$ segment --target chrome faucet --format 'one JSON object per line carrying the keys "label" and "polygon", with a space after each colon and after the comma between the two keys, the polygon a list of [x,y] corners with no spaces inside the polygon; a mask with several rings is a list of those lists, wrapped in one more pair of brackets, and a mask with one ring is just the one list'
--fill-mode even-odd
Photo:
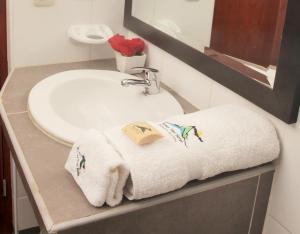
{"label": "chrome faucet", "polygon": [[145,88],[144,93],[145,95],[149,95],[158,94],[160,91],[160,81],[157,75],[157,74],[159,71],[157,69],[144,67],[136,67],[131,69],[127,72],[142,73],[146,74],[145,75],[143,79],[125,79],[121,81],[121,85],[125,87],[132,86],[130,85],[139,86],[144,86]]}

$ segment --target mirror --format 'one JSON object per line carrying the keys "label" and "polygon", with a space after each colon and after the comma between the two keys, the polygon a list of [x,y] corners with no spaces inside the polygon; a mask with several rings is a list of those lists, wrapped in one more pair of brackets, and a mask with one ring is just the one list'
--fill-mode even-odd
{"label": "mirror", "polygon": [[288,0],[194,0],[132,0],[132,16],[148,24],[191,47],[199,51],[221,63],[273,89],[274,84],[286,14]]}
{"label": "mirror", "polygon": [[[124,26],[128,29],[217,82],[277,117],[287,123],[295,123],[298,117],[300,100],[300,16],[299,12],[300,6],[300,0],[170,0],[125,0]],[[233,9],[235,13],[229,14]],[[267,69],[273,69],[272,73]],[[208,4],[206,9],[204,4]],[[261,76],[262,80],[257,76]]]}

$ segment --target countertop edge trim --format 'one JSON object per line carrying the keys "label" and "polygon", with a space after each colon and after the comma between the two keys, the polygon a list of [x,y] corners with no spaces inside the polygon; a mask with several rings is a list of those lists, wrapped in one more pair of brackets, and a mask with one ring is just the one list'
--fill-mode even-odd
{"label": "countertop edge trim", "polygon": [[116,210],[109,210],[102,213],[97,214],[56,224],[54,224],[51,230],[54,233],[77,227],[83,225],[103,220],[139,210],[153,206],[172,201],[189,196],[194,195],[200,192],[211,190],[221,186],[224,186],[229,184],[238,182],[242,180],[246,180],[274,170],[274,166],[271,162],[267,164],[253,169],[249,171],[243,172],[243,174],[238,173],[236,174],[230,175],[218,181],[211,181],[205,184],[196,186],[192,186],[183,190],[179,190],[168,193],[159,197],[149,198],[152,200],[145,200],[141,201],[137,207],[133,204],[129,207],[120,207]]}

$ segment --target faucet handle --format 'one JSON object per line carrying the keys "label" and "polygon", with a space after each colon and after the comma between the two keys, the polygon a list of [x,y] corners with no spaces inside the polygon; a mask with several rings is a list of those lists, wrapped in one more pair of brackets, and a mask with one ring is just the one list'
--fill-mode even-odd
{"label": "faucet handle", "polygon": [[132,68],[128,71],[131,72],[129,71],[134,72],[143,73],[143,72],[145,73],[150,72],[157,73],[160,71],[154,68],[146,67],[135,67],[133,68]]}
{"label": "faucet handle", "polygon": [[160,72],[156,69],[147,67],[135,67],[133,68],[128,70],[129,75],[130,74],[137,73],[144,73],[143,80],[139,79],[126,79],[121,81],[121,85],[126,87],[130,85],[143,85],[145,89],[144,94],[156,94],[160,92],[160,80],[156,73]]}

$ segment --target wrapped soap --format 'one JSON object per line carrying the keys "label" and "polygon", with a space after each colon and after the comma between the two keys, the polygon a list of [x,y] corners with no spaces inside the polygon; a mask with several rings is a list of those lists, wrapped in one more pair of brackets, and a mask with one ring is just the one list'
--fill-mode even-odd
{"label": "wrapped soap", "polygon": [[134,142],[139,145],[143,145],[152,143],[159,139],[163,137],[163,135],[156,129],[148,123],[146,122],[133,122],[135,123],[131,123],[122,128],[123,132]]}

